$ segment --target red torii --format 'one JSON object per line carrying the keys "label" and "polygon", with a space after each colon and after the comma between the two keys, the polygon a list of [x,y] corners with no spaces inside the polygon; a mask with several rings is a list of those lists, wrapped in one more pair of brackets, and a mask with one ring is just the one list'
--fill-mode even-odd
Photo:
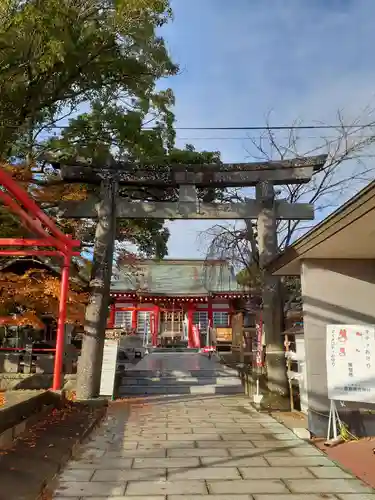
{"label": "red torii", "polygon": [[[69,275],[72,256],[79,256],[80,241],[73,239],[59,230],[55,223],[49,218],[20,186],[0,167],[0,185],[7,189],[7,193],[0,188],[0,201],[19,217],[24,226],[38,235],[41,239],[7,238],[0,238],[0,247],[9,247],[5,250],[0,248],[0,256],[58,256],[63,257],[63,264],[61,276],[61,286],[55,357],[53,383],[53,390],[60,390],[62,385],[61,376],[63,363],[65,324],[69,285]],[[10,248],[16,246],[25,248],[24,250],[17,250]],[[42,250],[46,247],[51,247],[55,250]],[[37,250],[27,248],[28,247],[37,247]]]}

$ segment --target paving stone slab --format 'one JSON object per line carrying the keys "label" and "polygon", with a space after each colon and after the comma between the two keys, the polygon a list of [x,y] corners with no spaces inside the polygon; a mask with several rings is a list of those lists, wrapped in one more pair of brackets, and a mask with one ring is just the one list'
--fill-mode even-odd
{"label": "paving stone slab", "polygon": [[189,440],[181,441],[173,441],[170,440],[166,441],[161,441],[157,442],[149,441],[140,442],[138,445],[137,449],[144,449],[151,450],[155,449],[180,448],[193,448],[194,446],[194,441],[187,441]]}
{"label": "paving stone slab", "polygon": [[292,455],[297,456],[326,456],[322,451],[315,447],[315,446],[310,445],[308,446],[303,446],[295,448],[293,448],[289,450]]}
{"label": "paving stone slab", "polygon": [[90,448],[86,448],[83,452],[80,453],[80,457],[85,459],[89,459],[100,458],[106,453],[105,450],[95,449]]}
{"label": "paving stone slab", "polygon": [[250,457],[254,456],[271,457],[282,457],[287,458],[285,457],[293,458],[289,450],[279,449],[275,449],[277,450],[271,448],[267,449],[262,449],[252,448],[248,449],[244,448],[229,448],[228,450],[230,455],[234,457],[241,457],[246,456]]}
{"label": "paving stone slab", "polygon": [[322,466],[333,467],[337,465],[325,456],[288,457],[283,457],[267,456],[266,459],[271,466],[297,467],[298,466],[309,467],[307,466],[315,467]]}
{"label": "paving stone slab", "polygon": [[166,480],[166,468],[159,468],[149,469],[141,468],[139,469],[124,469],[122,470],[118,469],[106,470],[104,469],[95,471],[91,481],[108,482],[115,482],[138,481],[151,481]]}
{"label": "paving stone slab", "polygon": [[230,481],[207,481],[207,484],[210,494],[243,494],[266,493],[287,493],[288,490],[283,482],[279,480],[234,480]]}
{"label": "paving stone slab", "polygon": [[101,461],[97,459],[90,461],[70,461],[67,465],[67,470],[72,469],[123,469],[132,468],[133,458],[108,458],[104,456]]}
{"label": "paving stone slab", "polygon": [[166,457],[166,449],[156,449],[138,448],[140,449],[129,450],[125,450],[111,451],[105,453],[104,459],[110,458],[110,459],[121,458],[125,458],[132,457],[130,458],[143,457],[155,458],[158,457]]}
{"label": "paving stone slab", "polygon": [[192,457],[176,458],[168,457],[166,458],[135,458],[133,464],[133,468],[137,469],[140,468],[147,468],[152,469],[153,467],[158,468],[184,468],[197,467],[201,464],[198,457]]}
{"label": "paving stone slab", "polygon": [[264,457],[241,457],[237,458],[233,457],[215,457],[209,456],[207,457],[201,457],[200,460],[204,466],[209,466],[221,468],[230,466],[233,467],[269,467],[267,462]]}
{"label": "paving stone slab", "polygon": [[95,470],[93,467],[89,469],[88,468],[84,469],[68,469],[63,472],[60,476],[60,481],[65,482],[72,482],[76,481],[78,482],[82,481],[86,482],[91,480],[91,479],[94,474]]}
{"label": "paving stone slab", "polygon": [[[124,442],[125,444],[130,441],[136,441],[139,443],[145,441],[149,441],[151,437],[138,434],[140,435],[138,435],[133,434],[128,437],[124,437]],[[153,433],[152,436],[152,442],[165,441],[166,441],[167,437],[167,433]]]}
{"label": "paving stone slab", "polygon": [[222,468],[210,467],[201,467],[182,470],[184,469],[179,469],[169,468],[167,471],[167,476],[169,480],[177,481],[182,480],[200,479],[207,480],[214,480],[218,479],[225,480],[229,480],[242,479],[236,467],[226,467]]}
{"label": "paving stone slab", "polygon": [[168,498],[164,495],[150,496],[131,496],[125,495],[127,496],[115,496],[95,497],[89,497],[89,500],[147,500],[165,500]]}
{"label": "paving stone slab", "polygon": [[257,494],[253,495],[254,500],[337,500],[337,497],[335,495],[327,494],[322,495],[318,493],[319,494],[294,494],[288,493],[290,494],[279,494],[275,495],[271,494]]}
{"label": "paving stone slab", "polygon": [[[78,497],[65,497],[57,496],[53,496],[52,499],[55,500],[80,500],[80,498]],[[102,498],[103,500],[103,497]]]}
{"label": "paving stone slab", "polygon": [[55,495],[69,498],[72,497],[91,497],[95,495],[106,496],[120,496],[125,494],[126,483],[111,483],[103,482],[105,483],[93,482],[61,482],[57,490]]}
{"label": "paving stone slab", "polygon": [[298,447],[303,445],[305,443],[296,437],[295,439],[282,441],[276,440],[272,438],[262,441],[263,440],[252,440],[254,447],[259,448],[286,448],[290,449],[294,447]]}
{"label": "paving stone slab", "polygon": [[[282,441],[292,441],[294,440],[299,442],[300,444],[301,442],[301,441],[299,437],[294,433],[291,431],[292,432],[278,433],[273,433],[272,435],[272,439],[274,439]],[[270,437],[266,435],[264,436],[269,439]]]}
{"label": "paving stone slab", "polygon": [[372,493],[374,490],[357,479],[312,479],[308,480],[300,479],[288,479],[284,481],[292,493],[312,493],[316,492],[325,493]]}
{"label": "paving stone slab", "polygon": [[200,448],[254,448],[254,446],[251,442],[246,440],[230,441],[224,441],[222,440],[218,441],[212,440],[208,440],[206,441],[197,441],[197,446]]}
{"label": "paving stone slab", "polygon": [[[222,434],[223,430],[216,427],[211,427],[203,428],[203,430],[200,426],[197,428],[192,428],[191,431],[194,434],[199,436],[203,433],[205,434],[209,434],[209,438],[211,439],[211,435],[214,434],[218,434],[216,435]],[[229,433],[231,429],[233,433],[233,427],[228,427],[227,430]],[[238,430],[237,434],[243,435],[242,431]]]}
{"label": "paving stone slab", "polygon": [[[259,431],[260,433],[265,434],[284,434],[287,430],[284,426],[275,428],[268,426],[261,425]],[[245,432],[251,432],[252,427],[248,426],[247,426],[243,423],[241,423],[241,427],[244,431]]]}
{"label": "paving stone slab", "polygon": [[314,479],[313,475],[307,468],[301,467],[296,467],[292,468],[286,467],[271,467],[240,467],[239,470],[243,479],[297,479],[302,478],[304,479],[309,478]]}
{"label": "paving stone slab", "polygon": [[227,449],[223,448],[193,448],[189,449],[167,449],[167,456],[176,458],[189,457],[216,457],[214,458],[223,457],[228,457],[229,453]]}
{"label": "paving stone slab", "polygon": [[130,496],[133,495],[176,495],[176,494],[185,495],[189,494],[194,495],[198,494],[203,495],[207,494],[207,490],[205,481],[199,480],[191,480],[187,481],[153,481],[129,482],[126,489],[126,495]]}
{"label": "paving stone slab", "polygon": [[138,445],[138,441],[134,439],[132,440],[124,440],[118,441],[110,446],[107,451],[114,451],[118,449],[127,449],[131,450],[132,449],[136,449]]}
{"label": "paving stone slab", "polygon": [[[193,429],[190,427],[182,428],[184,427],[172,427],[170,428],[161,428],[158,432],[162,433],[183,434],[189,434],[193,433]],[[149,438],[153,436],[156,431],[153,429],[151,429],[143,427],[142,429],[141,427],[141,436],[146,436]],[[208,430],[204,429],[204,432],[211,432],[211,428],[207,428]],[[202,428],[201,431],[202,433]]]}
{"label": "paving stone slab", "polygon": [[[343,470],[339,467],[331,466],[333,467],[308,467],[309,471],[317,478],[322,479],[352,479],[353,477],[351,474]],[[375,467],[374,470],[375,472]]]}
{"label": "paving stone slab", "polygon": [[374,500],[375,498],[375,493],[365,493],[359,494],[355,493],[353,494],[337,494],[336,496],[341,500]]}
{"label": "paving stone slab", "polygon": [[263,435],[259,433],[232,433],[234,432],[226,433],[222,433],[221,431],[220,435],[222,440],[227,441],[235,441],[245,439],[243,440],[252,441],[260,441],[269,440],[270,438],[265,435]]}
{"label": "paving stone slab", "polygon": [[253,500],[251,495],[242,494],[236,495],[238,494],[228,495],[208,495],[210,496],[204,495],[169,495],[167,500]]}
{"label": "paving stone slab", "polygon": [[203,434],[195,433],[193,434],[168,434],[168,440],[171,441],[193,441],[210,440],[214,440],[216,441],[221,440],[220,434],[212,433]]}

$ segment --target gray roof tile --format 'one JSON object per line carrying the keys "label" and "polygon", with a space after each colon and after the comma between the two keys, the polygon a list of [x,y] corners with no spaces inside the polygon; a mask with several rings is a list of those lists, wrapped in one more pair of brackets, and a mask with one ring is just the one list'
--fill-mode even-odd
{"label": "gray roof tile", "polygon": [[238,285],[234,274],[228,262],[222,261],[213,261],[207,262],[203,260],[170,260],[166,259],[161,261],[151,261],[149,260],[141,262],[135,272],[126,267],[120,268],[112,281],[111,288],[112,292],[121,292],[134,291],[164,295],[199,295],[206,294],[210,292],[229,292],[242,291],[242,288]]}

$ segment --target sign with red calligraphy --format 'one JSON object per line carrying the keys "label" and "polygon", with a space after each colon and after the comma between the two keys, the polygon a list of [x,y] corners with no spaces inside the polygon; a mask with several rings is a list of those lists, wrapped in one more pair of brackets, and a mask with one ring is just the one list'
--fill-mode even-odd
{"label": "sign with red calligraphy", "polygon": [[375,325],[327,325],[326,348],[327,379],[328,397],[333,400],[364,402],[370,403],[375,401]]}

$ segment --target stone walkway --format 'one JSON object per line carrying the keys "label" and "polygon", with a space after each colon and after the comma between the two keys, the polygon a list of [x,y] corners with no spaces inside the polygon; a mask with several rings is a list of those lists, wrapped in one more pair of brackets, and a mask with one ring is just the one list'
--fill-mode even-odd
{"label": "stone walkway", "polygon": [[79,457],[72,461],[60,476],[54,499],[127,500],[262,500],[375,500],[375,491],[338,467],[313,446],[299,439],[289,430],[268,415],[258,413],[247,406],[249,399],[231,396],[202,399],[148,400],[146,404],[123,402],[112,404],[106,420],[89,442],[83,446]]}

